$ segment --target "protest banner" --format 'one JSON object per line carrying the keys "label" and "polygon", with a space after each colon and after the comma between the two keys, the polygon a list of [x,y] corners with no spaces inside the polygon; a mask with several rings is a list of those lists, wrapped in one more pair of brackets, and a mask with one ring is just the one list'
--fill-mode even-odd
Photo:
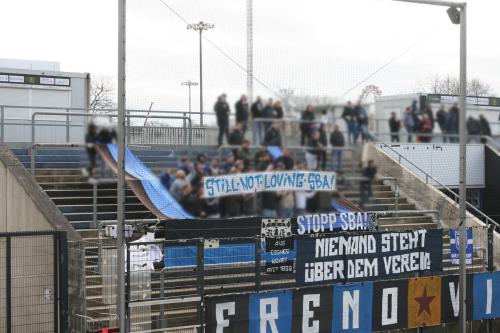
{"label": "protest banner", "polygon": [[[459,265],[459,233],[457,229],[449,229],[450,243],[450,258],[451,264],[455,265]],[[472,265],[473,257],[473,228],[467,228],[467,234],[466,257],[466,265]]]}
{"label": "protest banner", "polygon": [[335,172],[299,171],[284,171],[280,172],[271,172],[249,173],[235,174],[213,177],[204,177],[203,181],[205,198],[223,197],[224,196],[254,193],[268,191],[280,191],[284,190],[295,191],[331,191],[335,190],[336,176]]}
{"label": "protest banner", "polygon": [[310,285],[349,281],[360,281],[374,279],[381,277],[402,275],[419,272],[436,273],[442,271],[442,232],[438,230],[422,230],[402,232],[369,232],[361,234],[344,233],[329,237],[306,238],[301,236],[297,241],[296,280],[298,285]]}
{"label": "protest banner", "polygon": [[271,274],[288,274],[293,272],[293,260],[290,260],[290,252],[293,248],[292,225],[290,218],[262,218],[261,237],[265,243],[265,249],[268,255],[266,261],[266,273]]}
{"label": "protest banner", "polygon": [[325,233],[337,231],[377,231],[377,216],[375,213],[359,212],[345,212],[341,213],[328,213],[297,216],[297,234],[301,235],[315,233]]}
{"label": "protest banner", "polygon": [[[458,276],[431,276],[406,279],[344,284],[264,292],[206,297],[206,309],[205,316],[207,332],[227,333],[232,332],[278,332],[283,333],[316,332],[347,332],[358,333],[406,329],[420,327],[428,327],[456,321],[458,316]],[[494,273],[476,273],[471,275],[468,283],[473,284],[473,297],[469,298],[467,313],[469,318],[476,320],[500,318],[500,272]],[[473,318],[469,317],[473,308]]]}

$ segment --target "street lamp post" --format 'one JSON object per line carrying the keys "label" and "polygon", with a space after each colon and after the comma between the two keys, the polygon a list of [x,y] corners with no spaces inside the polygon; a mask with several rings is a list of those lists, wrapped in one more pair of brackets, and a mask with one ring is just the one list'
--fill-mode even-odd
{"label": "street lamp post", "polygon": [[202,35],[203,31],[215,28],[213,24],[207,23],[200,21],[199,23],[191,24],[187,24],[187,29],[197,31],[199,32],[199,50],[200,56],[199,54],[200,66],[200,80],[199,78],[200,84],[200,125],[203,126],[203,68],[202,63],[203,65],[202,56]]}
{"label": "street lamp post", "polygon": [[466,305],[468,302],[466,298],[466,256],[467,234],[466,211],[466,130],[465,121],[466,114],[465,110],[466,104],[466,57],[467,53],[466,44],[466,24],[467,4],[463,2],[435,1],[428,0],[394,0],[398,1],[448,7],[448,14],[453,24],[460,24],[460,90],[459,103],[460,107],[459,116],[459,211],[459,329],[460,333],[466,333]]}
{"label": "street lamp post", "polygon": [[[198,86],[198,83],[190,80],[183,82],[180,84],[188,87],[188,109],[189,119],[191,120],[192,113],[191,100],[191,87],[194,86]],[[185,118],[183,122],[184,124],[184,130],[186,126],[186,121]],[[184,115],[185,117],[185,114]]]}

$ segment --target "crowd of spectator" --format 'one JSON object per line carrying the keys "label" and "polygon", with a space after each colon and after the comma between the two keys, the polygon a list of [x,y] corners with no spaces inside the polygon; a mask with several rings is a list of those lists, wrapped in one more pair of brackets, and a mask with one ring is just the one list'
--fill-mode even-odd
{"label": "crowd of spectator", "polygon": [[[459,140],[459,109],[456,102],[447,112],[444,105],[441,105],[435,114],[429,104],[423,112],[419,112],[417,108],[417,103],[415,100],[411,106],[406,108],[402,120],[398,119],[396,113],[392,112],[388,123],[391,134],[391,142],[399,142],[400,138],[399,133],[401,128],[405,128],[407,135],[407,142],[413,142],[414,136],[416,142],[427,143],[433,141],[435,125],[437,123],[442,135],[443,142],[457,143]],[[478,119],[469,115],[466,124],[467,133],[471,136],[468,141],[476,141],[481,136],[491,136],[491,131],[489,123],[482,112]],[[484,143],[484,138],[480,140]]]}
{"label": "crowd of spectator", "polygon": [[[218,136],[218,147],[222,146],[225,137],[229,146],[241,146],[245,139],[245,134],[248,129],[248,123],[250,116],[253,122],[252,135],[253,145],[263,145],[283,148],[283,139],[282,135],[283,127],[281,120],[284,115],[283,107],[281,101],[274,101],[271,97],[265,102],[258,96],[250,107],[246,95],[241,96],[235,105],[236,115],[236,123],[229,132],[229,123],[230,107],[226,99],[226,94],[221,94],[214,106],[219,131]],[[317,120],[313,106],[308,105],[302,113],[299,126],[300,132],[300,144],[306,148],[305,162],[308,170],[326,170],[328,143],[333,149],[332,160],[334,160],[335,171],[343,172],[342,149],[346,144],[344,134],[340,131],[340,127],[336,124],[329,138],[325,124]],[[342,116],[352,129],[353,144],[357,142],[360,135],[363,141],[369,140],[368,125],[368,117],[366,111],[359,102],[354,107],[347,105]]]}
{"label": "crowd of spectator", "polygon": [[[187,155],[181,157],[180,161],[176,168],[167,170],[161,174],[160,178],[163,184],[186,211],[196,217],[209,218],[247,216],[258,215],[270,217],[289,217],[306,212],[332,212],[332,200],[338,197],[338,193],[324,192],[289,191],[267,192],[253,194],[235,195],[219,198],[203,198],[203,177],[250,172],[254,172],[294,170],[307,170],[308,168],[304,161],[297,159],[289,149],[283,148],[281,155],[277,157],[272,156],[267,146],[263,144],[255,151],[250,148],[249,140],[244,140],[241,146],[233,151],[228,151],[222,160],[216,155],[209,162],[205,154],[198,154],[193,164]],[[369,194],[367,190],[367,199]]]}

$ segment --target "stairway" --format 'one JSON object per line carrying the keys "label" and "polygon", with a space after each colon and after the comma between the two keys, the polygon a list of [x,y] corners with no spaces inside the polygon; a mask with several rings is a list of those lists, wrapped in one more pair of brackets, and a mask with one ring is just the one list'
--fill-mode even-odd
{"label": "stairway", "polygon": [[[79,232],[85,242],[86,302],[88,316],[94,319],[95,328],[116,323],[116,309],[113,304],[106,304],[104,297],[106,289],[114,286],[114,282],[109,283],[109,278],[113,278],[112,274],[107,275],[101,268],[98,254],[100,249],[112,249],[116,247],[114,239],[99,236],[93,218],[93,187],[82,175],[81,170],[87,164],[84,149],[44,149],[37,152],[35,177],[40,186],[48,195],[75,229]],[[415,205],[403,197],[397,195],[393,186],[384,180],[377,180],[373,186],[373,195],[365,210],[378,212],[402,210],[406,213],[394,214],[389,213],[379,218],[379,230],[388,231],[438,228],[438,224],[432,215],[418,213]],[[228,267],[213,267],[207,270],[205,280],[206,294],[249,291],[253,290],[255,285],[253,264],[241,264]],[[225,157],[229,150],[218,152],[216,148],[204,146],[191,148],[185,152],[172,154],[170,149],[133,149],[134,153],[157,174],[166,168],[175,168],[180,157],[186,153],[194,160],[197,153],[202,152],[206,154],[209,160],[217,154]],[[169,292],[168,296],[187,296],[196,294],[197,277],[194,268],[170,270],[167,276]],[[97,221],[116,221],[116,183],[98,184],[97,193]],[[196,303],[169,304],[165,309],[169,319],[169,325],[182,326],[196,323]],[[143,205],[131,190],[127,188],[125,192],[125,219],[141,220],[154,218],[153,214]],[[360,203],[359,186],[355,183],[338,183],[338,189],[341,194],[355,203]],[[458,267],[450,264],[449,238],[447,230],[443,230],[443,239],[444,247],[443,264],[445,273],[458,273]],[[289,287],[294,285],[294,280],[288,277],[262,279],[262,288]],[[357,161],[352,161],[347,157],[343,160],[347,176],[361,176],[361,171]],[[152,274],[152,298],[160,298],[160,276],[158,271]],[[12,149],[26,168],[30,168],[30,155],[27,149]],[[484,270],[484,262],[480,255],[475,255],[471,272]],[[154,317],[159,315],[159,306],[153,306],[150,310]],[[296,152],[299,158],[303,156],[303,152]]]}

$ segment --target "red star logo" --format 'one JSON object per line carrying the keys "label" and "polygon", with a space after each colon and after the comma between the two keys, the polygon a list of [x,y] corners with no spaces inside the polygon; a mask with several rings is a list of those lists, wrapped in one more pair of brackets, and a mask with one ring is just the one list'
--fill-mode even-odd
{"label": "red star logo", "polygon": [[435,296],[427,296],[426,286],[425,288],[424,286],[424,291],[422,296],[414,298],[419,304],[419,309],[418,316],[420,316],[422,312],[426,311],[429,314],[427,315],[431,315],[430,304],[433,300],[434,300]]}

